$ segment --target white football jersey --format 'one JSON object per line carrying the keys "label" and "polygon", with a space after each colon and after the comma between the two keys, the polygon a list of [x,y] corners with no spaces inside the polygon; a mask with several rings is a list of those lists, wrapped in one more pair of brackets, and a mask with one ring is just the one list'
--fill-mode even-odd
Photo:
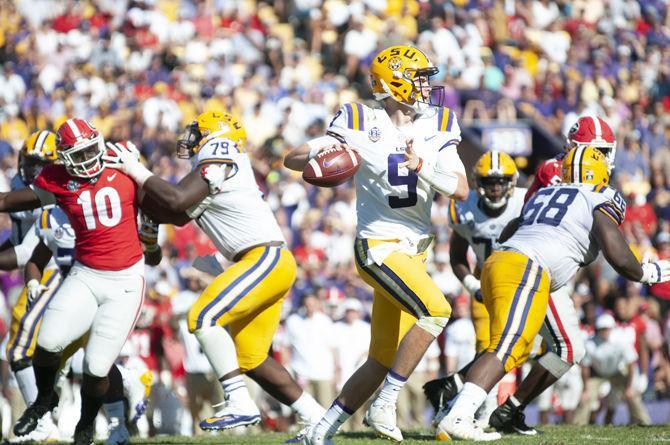
{"label": "white football jersey", "polygon": [[53,260],[65,276],[71,267],[74,264],[75,256],[74,250],[75,246],[75,233],[65,213],[58,207],[52,207],[42,210],[39,219],[35,225],[35,229],[38,236],[51,251],[52,255],[51,266]]}
{"label": "white football jersey", "polygon": [[540,264],[551,277],[551,291],[555,291],[573,278],[579,267],[587,265],[596,259],[600,249],[591,236],[591,231],[594,219],[593,212],[597,210],[602,211],[618,224],[623,223],[626,205],[620,193],[611,187],[603,185],[575,184],[560,184],[538,190],[528,202],[524,205],[519,228],[511,238],[502,244],[501,249],[510,249],[523,253]]}
{"label": "white football jersey", "polygon": [[206,164],[219,164],[233,167],[220,193],[206,196],[201,202],[189,210],[188,214],[192,217],[228,260],[233,260],[238,253],[252,246],[274,241],[285,242],[283,234],[269,205],[264,199],[256,181],[249,156],[242,150],[237,148],[237,144],[229,139],[215,137],[206,142],[192,159],[194,169]]}
{"label": "white football jersey", "polygon": [[[27,210],[10,213],[10,218],[12,222],[12,232],[10,238],[10,240],[14,246],[20,245],[25,236],[29,231],[40,214],[42,209],[34,209],[32,210]],[[22,189],[27,187],[20,175],[16,174],[12,179],[10,183],[10,187],[11,191]]]}
{"label": "white football jersey", "polygon": [[458,235],[467,240],[476,255],[477,265],[480,270],[492,250],[498,247],[498,239],[502,231],[509,221],[519,216],[524,204],[524,199],[527,189],[516,187],[513,192],[512,196],[508,198],[506,207],[502,213],[496,217],[489,216],[483,211],[479,193],[475,190],[471,190],[467,199],[463,202],[451,200],[449,212],[449,224]]}
{"label": "white football jersey", "polygon": [[361,238],[382,239],[414,239],[428,235],[430,230],[430,213],[435,192],[429,184],[404,167],[398,167],[403,161],[407,139],[413,139],[413,149],[424,161],[435,162],[440,151],[449,155],[454,170],[466,174],[456,149],[461,137],[455,113],[447,108],[431,107],[407,126],[396,127],[384,109],[374,109],[358,103],[350,103],[344,105],[334,117],[328,129],[327,134],[357,149],[363,161],[355,176],[357,212],[357,236]]}

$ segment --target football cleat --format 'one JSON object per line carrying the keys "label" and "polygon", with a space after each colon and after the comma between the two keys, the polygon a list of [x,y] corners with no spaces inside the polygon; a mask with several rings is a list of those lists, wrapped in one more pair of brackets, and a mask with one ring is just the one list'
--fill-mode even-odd
{"label": "football cleat", "polygon": [[115,417],[110,419],[108,427],[109,434],[107,439],[103,445],[128,445],[130,442],[130,435],[124,423],[118,418]]}
{"label": "football cleat", "polygon": [[94,445],[95,421],[89,425],[82,427],[78,424],[75,429],[74,436],[74,445]]}
{"label": "football cleat", "polygon": [[423,390],[425,395],[433,407],[434,411],[437,413],[446,408],[448,402],[452,400],[458,393],[457,385],[453,375],[450,376],[433,380],[428,382],[423,385]]}
{"label": "football cleat", "polygon": [[54,391],[51,395],[43,398],[38,397],[32,405],[25,410],[14,426],[13,431],[16,436],[24,436],[30,433],[36,429],[39,423],[40,419],[53,410],[58,405],[59,397]]}
{"label": "football cleat", "polygon": [[380,435],[386,438],[399,442],[403,440],[402,432],[396,425],[396,405],[376,399],[370,406],[367,411],[364,418],[363,423],[376,431]]}
{"label": "football cleat", "polygon": [[439,441],[448,441],[454,439],[460,439],[478,441],[491,441],[500,439],[502,437],[500,433],[496,432],[490,433],[485,432],[482,428],[477,425],[472,417],[467,418],[465,417],[447,416],[438,425],[435,438]]}
{"label": "football cleat", "polygon": [[215,406],[222,406],[222,409],[217,412],[212,416],[200,422],[199,427],[206,431],[213,431],[230,429],[242,426],[251,426],[260,423],[261,419],[260,412],[253,402],[249,400],[246,404],[237,400],[230,399],[226,397],[223,403]]}
{"label": "football cleat", "polygon": [[308,429],[306,434],[302,437],[301,444],[304,445],[334,445],[332,438],[332,436],[328,436],[325,432],[315,427]]}
{"label": "football cleat", "polygon": [[17,443],[50,442],[55,442],[60,440],[60,437],[58,428],[53,421],[51,412],[47,412],[38,422],[37,427],[27,435],[15,437],[9,440],[9,443]]}
{"label": "football cleat", "polygon": [[489,425],[501,433],[513,434],[514,433],[531,436],[537,435],[538,431],[525,423],[525,415],[522,408],[514,406],[509,399],[504,404],[499,406],[491,415],[489,419]]}

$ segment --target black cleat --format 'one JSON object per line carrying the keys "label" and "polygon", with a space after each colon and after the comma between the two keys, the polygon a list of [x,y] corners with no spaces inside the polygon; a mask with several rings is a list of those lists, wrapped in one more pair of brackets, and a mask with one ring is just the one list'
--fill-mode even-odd
{"label": "black cleat", "polygon": [[532,427],[528,426],[525,422],[525,416],[522,406],[514,406],[510,400],[508,399],[504,404],[499,406],[491,415],[489,419],[489,425],[499,432],[506,434],[520,434],[530,436],[534,436],[538,434],[538,431]]}
{"label": "black cleat", "polygon": [[92,424],[81,428],[79,423],[75,429],[74,436],[74,445],[94,445],[95,423]]}
{"label": "black cleat", "polygon": [[428,382],[423,385],[423,390],[425,395],[433,407],[436,413],[445,408],[448,402],[452,400],[458,393],[456,382],[452,374],[451,376],[433,380]]}
{"label": "black cleat", "polygon": [[52,411],[58,404],[59,398],[54,391],[52,395],[41,399],[38,397],[32,405],[28,407],[17,421],[13,428],[14,435],[18,437],[26,435],[32,432],[37,426],[40,419],[48,412]]}

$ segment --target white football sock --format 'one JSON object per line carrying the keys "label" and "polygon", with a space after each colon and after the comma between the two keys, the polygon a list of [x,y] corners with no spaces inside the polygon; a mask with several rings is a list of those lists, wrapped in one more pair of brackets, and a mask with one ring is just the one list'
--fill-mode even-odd
{"label": "white football sock", "polygon": [[497,383],[488,394],[484,402],[481,407],[477,410],[476,415],[476,419],[483,424],[488,424],[489,418],[492,413],[498,406],[498,402],[497,398],[498,394],[499,383]]}
{"label": "white football sock", "polygon": [[323,417],[315,427],[316,430],[324,432],[326,437],[332,437],[346,420],[354,413],[336,400],[335,400],[329,409],[328,409]]}
{"label": "white football sock", "polygon": [[316,424],[324,415],[326,411],[309,393],[303,390],[301,396],[294,402],[290,406],[299,416],[303,420],[311,424]]}
{"label": "white football sock", "polygon": [[453,418],[457,417],[468,418],[473,418],[475,413],[485,400],[487,396],[486,391],[482,388],[475,384],[470,382],[466,382],[456,399],[452,407],[448,417]]}
{"label": "white football sock", "polygon": [[390,369],[384,381],[383,387],[376,399],[395,405],[400,391],[406,382],[407,378],[400,375],[391,370]]}
{"label": "white football sock", "polygon": [[249,402],[253,403],[253,402],[246,386],[243,375],[238,375],[224,380],[220,380],[224,393],[228,399],[233,400],[240,401],[248,403]]}
{"label": "white football sock", "polygon": [[454,375],[453,373],[453,379],[456,385],[457,390],[460,391],[462,390],[464,383],[459,373],[455,373]]}
{"label": "white football sock", "polygon": [[16,372],[15,375],[18,385],[26,406],[30,406],[36,399],[37,395],[37,390],[35,376],[33,366],[29,366]]}
{"label": "white football sock", "polygon": [[221,326],[213,326],[196,330],[195,335],[199,342],[204,353],[207,357],[214,370],[216,375],[219,380],[224,376],[240,368],[237,360],[236,349],[230,334]]}

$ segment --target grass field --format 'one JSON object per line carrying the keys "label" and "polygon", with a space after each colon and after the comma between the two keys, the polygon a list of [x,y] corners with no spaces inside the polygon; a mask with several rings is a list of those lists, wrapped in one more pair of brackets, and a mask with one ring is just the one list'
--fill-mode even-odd
{"label": "grass field", "polygon": [[[501,444],[534,444],[551,445],[618,443],[622,445],[635,444],[649,444],[670,442],[670,427],[666,426],[638,427],[610,427],[594,426],[584,427],[562,426],[548,426],[542,428],[543,434],[533,438],[518,436],[508,436],[494,443]],[[132,444],[222,444],[245,445],[261,445],[280,444],[290,437],[286,434],[252,434],[248,435],[222,435],[198,437],[182,437],[170,436],[141,440],[134,440]],[[344,433],[335,437],[336,444],[349,445],[382,445],[391,443],[385,440],[379,439],[369,433]],[[402,443],[408,445],[424,444],[435,441],[433,436],[426,433],[413,432],[407,432]],[[463,440],[456,443],[470,443]]]}

